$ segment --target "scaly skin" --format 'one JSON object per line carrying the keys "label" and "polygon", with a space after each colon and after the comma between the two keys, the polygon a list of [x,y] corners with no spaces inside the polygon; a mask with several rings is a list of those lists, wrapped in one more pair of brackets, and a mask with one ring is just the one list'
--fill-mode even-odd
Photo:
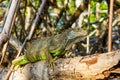
{"label": "scaly skin", "polygon": [[11,62],[13,63],[11,64],[18,65],[23,65],[30,62],[34,62],[42,60],[46,60],[50,63],[52,59],[52,57],[61,56],[59,55],[64,55],[65,51],[69,50],[73,44],[78,42],[83,39],[84,39],[87,34],[87,32],[82,29],[78,28],[74,28],[76,29],[69,29],[64,32],[60,34],[58,34],[53,36],[38,40],[36,40],[33,42],[32,43],[27,49],[25,53],[26,54],[21,57],[19,57]]}

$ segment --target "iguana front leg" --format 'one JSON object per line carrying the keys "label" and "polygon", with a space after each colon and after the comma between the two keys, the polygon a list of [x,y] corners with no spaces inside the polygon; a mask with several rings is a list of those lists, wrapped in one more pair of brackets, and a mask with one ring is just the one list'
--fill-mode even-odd
{"label": "iguana front leg", "polygon": [[51,54],[47,51],[45,54],[46,54],[46,63],[47,63],[49,67],[53,67],[53,59]]}

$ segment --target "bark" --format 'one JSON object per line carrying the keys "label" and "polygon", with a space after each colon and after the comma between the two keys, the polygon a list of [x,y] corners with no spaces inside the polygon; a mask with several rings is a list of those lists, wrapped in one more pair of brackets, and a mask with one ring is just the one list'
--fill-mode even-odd
{"label": "bark", "polygon": [[8,34],[4,33],[1,33],[0,36],[0,50],[1,50],[3,46],[7,41],[9,38]]}
{"label": "bark", "polygon": [[9,43],[14,46],[17,51],[21,51],[20,50],[22,47],[22,43],[16,38],[12,35],[10,38]]}
{"label": "bark", "polygon": [[[9,80],[50,80],[48,79],[57,80],[61,79],[65,80],[72,79],[70,80],[81,79],[104,79],[104,78],[109,76],[110,72],[110,69],[119,63],[120,57],[120,50],[116,50],[118,51],[108,52],[110,53],[97,54],[89,56],[82,57],[82,56],[71,58],[65,58],[67,59],[61,58],[57,60],[53,63],[53,67],[48,67],[48,64],[44,61],[39,61],[35,63],[30,63],[20,68],[13,72],[12,73]],[[4,71],[1,71],[0,80],[3,80],[5,76],[7,69],[4,69]]]}
{"label": "bark", "polygon": [[10,36],[13,24],[15,20],[16,14],[16,12],[18,8],[20,1],[21,0],[13,0],[12,2],[9,10],[8,13],[4,26],[4,27],[1,34],[0,35],[0,50],[1,50],[5,42],[6,43],[8,41]]}

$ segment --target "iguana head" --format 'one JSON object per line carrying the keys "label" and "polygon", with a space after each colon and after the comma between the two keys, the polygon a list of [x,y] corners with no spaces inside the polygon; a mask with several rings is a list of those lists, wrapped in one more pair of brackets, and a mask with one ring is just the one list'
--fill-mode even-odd
{"label": "iguana head", "polygon": [[84,39],[87,35],[87,31],[86,31],[81,28],[75,28],[71,30],[68,32],[67,38],[68,40],[67,41],[65,50],[69,50],[73,44],[78,42]]}
{"label": "iguana head", "polygon": [[77,28],[79,27],[75,28],[71,30],[70,31],[67,36],[68,39],[73,39],[80,38],[81,36],[81,38],[86,36],[87,35],[87,31],[86,31],[81,28]]}

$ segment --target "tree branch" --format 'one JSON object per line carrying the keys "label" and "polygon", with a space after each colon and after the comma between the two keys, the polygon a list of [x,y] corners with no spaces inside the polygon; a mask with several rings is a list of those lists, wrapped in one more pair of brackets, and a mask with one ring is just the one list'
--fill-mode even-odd
{"label": "tree branch", "polygon": [[[48,79],[56,80],[56,76],[58,80],[59,79],[69,79],[67,78],[73,79],[73,80],[77,78],[78,79],[86,79],[86,78],[95,80],[96,79],[105,79],[103,78],[108,77],[111,71],[110,70],[113,66],[117,65],[120,60],[120,50],[115,51],[102,54],[98,54],[90,56],[82,57],[81,56],[72,58],[65,58],[67,59],[61,58],[57,60],[53,63],[53,68],[48,67],[48,64],[44,61],[39,61],[35,63],[31,63],[26,65],[21,68],[20,68],[16,71],[13,72],[9,80],[31,80],[29,79],[36,80],[50,80]],[[0,79],[3,80],[4,78],[3,74],[2,76],[1,74]],[[5,74],[4,71],[3,73]]]}

